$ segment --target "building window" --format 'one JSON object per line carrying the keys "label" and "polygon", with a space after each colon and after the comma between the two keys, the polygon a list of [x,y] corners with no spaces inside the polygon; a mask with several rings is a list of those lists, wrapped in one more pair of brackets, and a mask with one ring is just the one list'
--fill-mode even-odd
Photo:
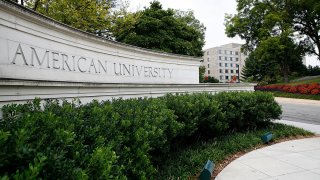
{"label": "building window", "polygon": [[225,76],[225,79],[228,80],[230,78],[227,76]]}
{"label": "building window", "polygon": [[230,67],[233,67],[233,65],[234,64],[230,63]]}
{"label": "building window", "polygon": [[238,69],[237,71],[236,69],[236,73],[239,73]]}
{"label": "building window", "polygon": [[239,58],[236,58],[236,61],[239,61]]}
{"label": "building window", "polygon": [[210,70],[208,70],[208,74],[210,74]]}
{"label": "building window", "polygon": [[222,60],[222,58],[223,57],[219,56],[219,60]]}
{"label": "building window", "polygon": [[228,63],[225,63],[225,67],[228,67]]}
{"label": "building window", "polygon": [[224,53],[227,54],[227,50],[224,50]]}
{"label": "building window", "polygon": [[223,73],[223,70],[221,69],[218,70],[220,71],[218,72]]}
{"label": "building window", "polygon": [[219,50],[219,54],[222,54],[222,50]]}
{"label": "building window", "polygon": [[207,51],[207,55],[209,55],[209,51]]}
{"label": "building window", "polygon": [[220,79],[221,80],[223,80],[223,76],[221,74]]}
{"label": "building window", "polygon": [[228,60],[226,56],[225,58],[226,62]]}
{"label": "building window", "polygon": [[208,63],[209,62],[209,58],[207,58]]}
{"label": "building window", "polygon": [[230,51],[230,55],[234,54],[232,53],[234,52]]}
{"label": "building window", "polygon": [[235,55],[238,55],[240,53],[237,51],[236,50]]}
{"label": "building window", "polygon": [[234,70],[231,70],[231,73],[234,73]]}
{"label": "building window", "polygon": [[208,69],[210,67],[208,63]]}
{"label": "building window", "polygon": [[236,64],[237,69],[239,66],[239,64]]}
{"label": "building window", "polygon": [[228,73],[228,69],[227,70],[226,68],[225,73]]}
{"label": "building window", "polygon": [[219,66],[222,67],[222,63],[219,63]]}
{"label": "building window", "polygon": [[230,61],[233,61],[233,59],[234,58],[230,57]]}

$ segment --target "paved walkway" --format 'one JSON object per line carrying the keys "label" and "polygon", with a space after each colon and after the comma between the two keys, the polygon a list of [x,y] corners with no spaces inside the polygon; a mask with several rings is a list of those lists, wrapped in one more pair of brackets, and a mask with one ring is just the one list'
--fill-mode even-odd
{"label": "paved walkway", "polygon": [[[220,172],[216,178],[216,180],[320,180],[320,137],[315,138],[309,138],[298,140],[289,141],[265,147],[246,154],[232,162]],[[281,105],[284,112],[281,120],[277,120],[276,122],[299,127],[311,131],[320,136],[320,116],[319,111],[320,105],[320,101],[298,99],[282,98],[275,98]]]}
{"label": "paved walkway", "polygon": [[[314,133],[318,135],[320,135],[320,125],[315,124],[311,124],[298,122],[287,120],[277,120],[274,122],[281,123],[297,127],[307,130]],[[319,110],[320,112],[320,109]],[[320,116],[320,113],[319,114]],[[319,155],[320,157],[320,154]]]}
{"label": "paved walkway", "polygon": [[320,180],[320,137],[315,138],[309,138],[298,140],[289,141],[265,147],[248,153],[232,162],[224,169],[220,172],[216,179],[217,180]]}

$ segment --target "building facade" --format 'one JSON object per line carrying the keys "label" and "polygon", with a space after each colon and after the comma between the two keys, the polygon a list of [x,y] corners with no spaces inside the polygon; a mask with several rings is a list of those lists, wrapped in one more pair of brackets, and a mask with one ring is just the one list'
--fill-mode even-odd
{"label": "building facade", "polygon": [[220,46],[211,48],[204,50],[204,54],[203,61],[201,65],[205,67],[206,68],[205,75],[205,76],[209,76],[214,77],[220,81],[221,82],[239,82],[239,77],[241,76],[241,72],[244,66],[245,62],[245,60],[247,57],[245,54],[241,53],[241,45],[243,44],[229,43],[231,44],[227,44]]}

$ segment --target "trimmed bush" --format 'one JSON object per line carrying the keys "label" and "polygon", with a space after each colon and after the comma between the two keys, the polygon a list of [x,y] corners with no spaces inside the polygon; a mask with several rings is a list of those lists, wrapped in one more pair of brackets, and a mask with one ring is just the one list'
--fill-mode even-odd
{"label": "trimmed bush", "polygon": [[162,98],[166,101],[166,103],[168,108],[173,110],[175,115],[177,116],[177,121],[183,125],[178,136],[182,136],[183,138],[194,135],[198,131],[205,133],[209,133],[212,135],[220,134],[228,128],[228,124],[218,102],[212,99],[213,95],[206,93],[199,94],[180,94],[172,95],[174,94],[169,94]]}
{"label": "trimmed bush", "polygon": [[214,100],[218,101],[221,106],[223,112],[227,114],[225,118],[228,122],[231,130],[240,130],[257,127],[262,124],[268,122],[273,119],[278,119],[282,113],[281,108],[274,99],[274,98],[271,94],[260,92],[251,93],[245,92],[223,92],[213,96]]}
{"label": "trimmed bush", "polygon": [[78,101],[70,102],[54,100],[45,102],[42,108],[38,99],[23,105],[7,105],[2,108],[3,117],[0,121],[0,179],[154,179],[157,173],[156,168],[163,161],[173,146],[180,142],[191,137],[202,135],[212,138],[223,135],[225,132],[253,128],[262,125],[262,122],[268,122],[272,119],[278,118],[281,113],[280,106],[276,103],[271,95],[258,92],[253,93],[245,92],[233,92],[231,93],[221,93],[214,95],[206,93],[196,94],[167,95],[160,98],[119,99],[111,101],[100,102],[96,101],[83,105]]}

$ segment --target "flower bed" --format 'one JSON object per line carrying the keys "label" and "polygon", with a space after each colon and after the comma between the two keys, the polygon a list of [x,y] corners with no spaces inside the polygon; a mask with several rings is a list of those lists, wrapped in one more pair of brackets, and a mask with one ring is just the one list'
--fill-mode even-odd
{"label": "flower bed", "polygon": [[307,84],[289,85],[275,85],[257,86],[256,85],[255,90],[262,91],[277,91],[289,93],[300,94],[304,94],[319,95],[320,93],[320,84],[316,83],[310,83],[312,84]]}

